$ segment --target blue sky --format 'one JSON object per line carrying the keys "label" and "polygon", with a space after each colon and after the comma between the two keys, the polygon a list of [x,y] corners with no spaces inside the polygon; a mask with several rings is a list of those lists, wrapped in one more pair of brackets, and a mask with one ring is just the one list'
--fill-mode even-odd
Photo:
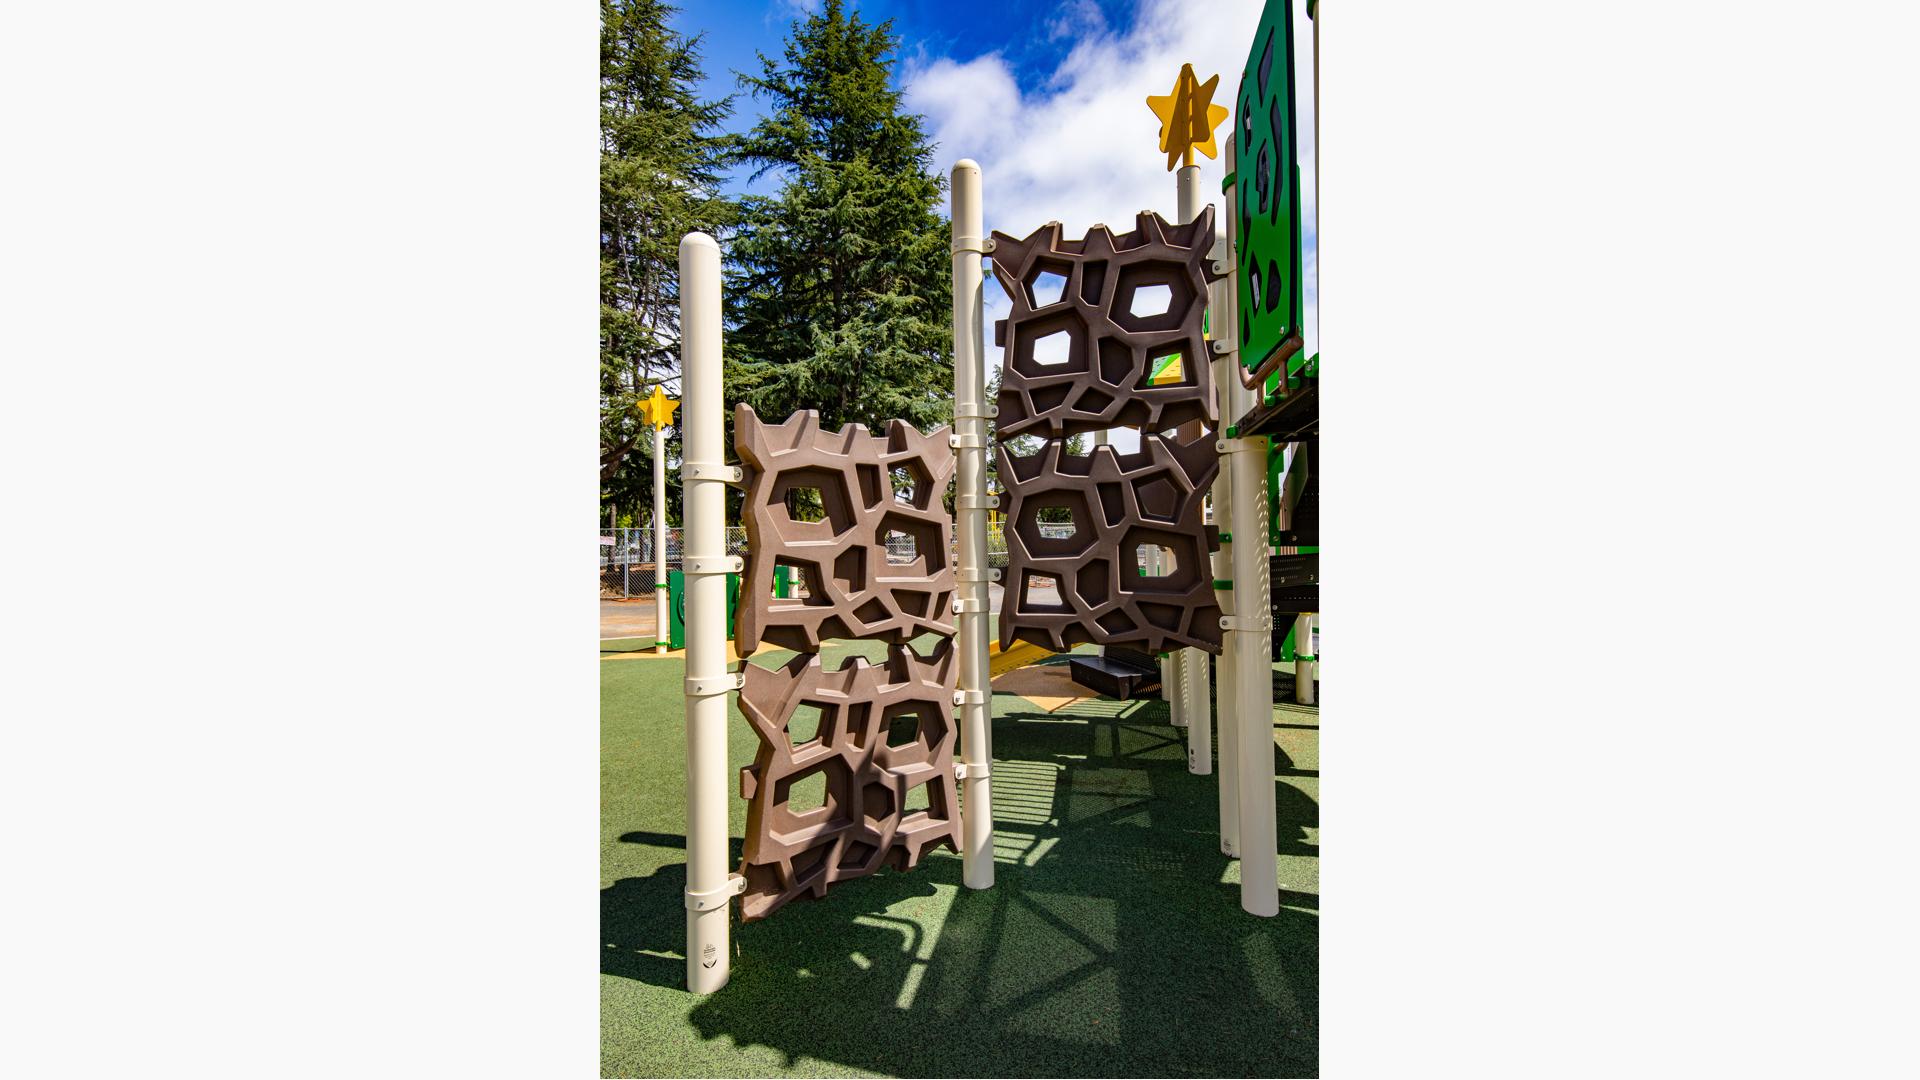
{"label": "blue sky", "polygon": [[[1174,217],[1175,181],[1157,150],[1158,121],[1145,104],[1146,95],[1168,93],[1183,62],[1192,62],[1200,79],[1221,75],[1215,101],[1230,108],[1262,5],[1256,0],[857,0],[848,5],[870,22],[891,18],[902,43],[894,75],[909,108],[924,115],[940,172],[964,156],[981,162],[987,227],[1022,235],[1053,219],[1075,235],[1100,222],[1125,231],[1141,209]],[[779,57],[792,18],[819,7],[819,0],[682,0],[673,26],[682,33],[703,32],[708,98],[735,92],[733,71],[756,70],[755,50]],[[1310,125],[1310,33],[1303,0],[1295,0],[1303,129]],[[1302,132],[1309,249],[1315,248],[1310,130]],[[1309,250],[1307,347],[1317,349],[1315,255]],[[741,93],[730,128],[743,130],[765,111],[765,104]],[[1217,200],[1224,162],[1200,158],[1203,188]],[[1006,314],[1006,300],[988,278],[987,320]],[[999,359],[989,330],[989,366]],[[769,177],[754,188],[770,189],[777,181]]]}
{"label": "blue sky", "polygon": [[[1060,3],[1007,0],[964,2],[920,0],[866,0],[849,5],[871,23],[891,19],[902,42],[901,63],[918,69],[938,57],[972,58],[983,53],[998,53],[1022,83],[1039,84],[1050,78],[1082,34],[1099,25],[1125,33],[1132,28],[1136,12],[1135,0],[1082,0]],[[702,94],[711,99],[737,91],[733,72],[758,70],[757,52],[780,58],[790,21],[803,12],[819,10],[819,0],[679,0],[683,9],[671,22],[680,33],[704,33],[703,58],[708,77]],[[744,129],[765,112],[765,103],[739,93],[732,129]]]}

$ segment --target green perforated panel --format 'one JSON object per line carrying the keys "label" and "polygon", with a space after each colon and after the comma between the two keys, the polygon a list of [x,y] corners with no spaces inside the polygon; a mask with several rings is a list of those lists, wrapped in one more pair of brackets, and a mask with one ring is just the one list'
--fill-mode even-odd
{"label": "green perforated panel", "polygon": [[[1287,337],[1300,331],[1303,318],[1300,200],[1294,82],[1291,0],[1269,0],[1257,29],[1240,82],[1235,106],[1236,176],[1238,207],[1238,290],[1242,365],[1251,370],[1265,362]],[[1288,368],[1303,367],[1307,357],[1295,356]],[[1278,373],[1267,388],[1276,389]]]}

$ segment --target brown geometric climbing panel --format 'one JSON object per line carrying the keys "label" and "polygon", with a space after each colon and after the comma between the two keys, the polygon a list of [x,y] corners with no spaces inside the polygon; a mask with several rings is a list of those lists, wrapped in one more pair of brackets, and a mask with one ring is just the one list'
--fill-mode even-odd
{"label": "brown geometric climbing panel", "polygon": [[[940,500],[956,465],[946,426],[924,435],[903,421],[892,421],[883,440],[854,423],[835,433],[821,431],[817,412],[800,412],[779,424],[766,424],[744,403],[735,409],[735,446],[744,466],[746,491],[743,513],[749,552],[737,613],[736,641],[743,656],[759,644],[815,653],[828,638],[875,639],[901,644],[924,632],[952,635],[954,575],[950,557],[952,524]],[[822,521],[796,520],[789,508],[799,489],[813,489],[825,513]],[[781,564],[795,570],[800,596],[772,599],[775,568]],[[894,536],[897,562],[889,562],[888,537]]]}
{"label": "brown geometric climbing panel", "polygon": [[819,656],[802,653],[777,671],[746,664],[740,706],[761,742],[753,765],[741,771],[742,796],[749,801],[742,875],[747,879],[742,901],[742,921],[753,921],[801,896],[824,897],[829,884],[873,873],[884,865],[904,870],[916,866],[928,850],[942,846],[958,852],[958,820],[954,763],[953,692],[957,676],[954,645],[949,637],[924,660],[907,645],[892,645],[882,667],[853,656],[837,671],[824,670]]}
{"label": "brown geometric climbing panel", "polygon": [[[1081,642],[1128,646],[1152,653],[1188,645],[1219,653],[1223,635],[1208,554],[1218,548],[1218,527],[1203,524],[1203,499],[1219,468],[1213,434],[1203,431],[1183,444],[1174,436],[1143,434],[1140,451],[1123,455],[1110,446],[1095,446],[1087,457],[1068,455],[1063,442],[1052,440],[1031,456],[1013,456],[1004,444],[999,447],[999,469],[1009,492],[1007,543],[1009,562],[999,628],[1002,649],[1021,639],[1059,652]],[[1044,536],[1037,516],[1044,509],[1064,509],[1072,520],[1070,537]],[[1146,547],[1160,547],[1162,576],[1146,577]]]}
{"label": "brown geometric climbing panel", "polygon": [[[751,922],[801,896],[822,896],[833,882],[873,873],[883,866],[912,869],[933,846],[959,850],[953,711],[958,669],[953,648],[951,526],[942,498],[956,466],[947,427],[924,435],[902,421],[892,421],[883,440],[856,423],[829,434],[811,410],[768,425],[743,403],[735,409],[735,445],[743,464],[748,552],[736,618],[736,648],[745,656],[760,642],[800,653],[778,671],[745,664],[739,704],[761,742],[753,765],[741,772],[742,795],[749,803],[743,866],[742,918]],[[877,668],[857,656],[829,672],[818,654],[823,642],[837,637],[889,642],[887,661]],[[796,570],[797,596],[772,598],[776,566]],[[906,643],[927,631],[947,636],[923,659]],[[800,520],[792,512],[801,489],[813,489],[804,502],[822,510],[822,521]]]}
{"label": "brown geometric climbing panel", "polygon": [[1209,348],[1202,331],[1207,282],[1216,278],[1209,257],[1213,241],[1213,209],[1209,205],[1194,221],[1175,227],[1151,212],[1139,213],[1135,231],[1117,235],[1098,225],[1079,240],[1063,240],[1059,222],[1049,223],[1023,239],[995,231],[991,267],[1013,304],[1010,316],[995,323],[995,343],[1005,347],[996,432],[1001,440],[1028,433],[1053,438],[1120,426],[1155,432],[1196,421],[1215,426],[1218,419],[1211,383]]}

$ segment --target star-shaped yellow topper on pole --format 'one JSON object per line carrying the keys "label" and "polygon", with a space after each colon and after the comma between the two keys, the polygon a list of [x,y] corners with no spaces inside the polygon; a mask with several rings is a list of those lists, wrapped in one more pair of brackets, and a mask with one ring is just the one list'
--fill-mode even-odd
{"label": "star-shaped yellow topper on pole", "polygon": [[1190,63],[1183,65],[1172,92],[1163,96],[1148,96],[1146,102],[1162,123],[1158,147],[1168,155],[1167,170],[1172,171],[1177,161],[1184,165],[1193,164],[1193,150],[1197,148],[1210,159],[1219,156],[1212,130],[1229,116],[1228,108],[1210,103],[1219,81],[1217,73],[1203,84],[1199,83]]}
{"label": "star-shaped yellow topper on pole", "polygon": [[661,386],[656,384],[650,397],[641,401],[637,407],[642,417],[656,429],[663,428],[672,422],[672,414],[680,402],[666,398]]}

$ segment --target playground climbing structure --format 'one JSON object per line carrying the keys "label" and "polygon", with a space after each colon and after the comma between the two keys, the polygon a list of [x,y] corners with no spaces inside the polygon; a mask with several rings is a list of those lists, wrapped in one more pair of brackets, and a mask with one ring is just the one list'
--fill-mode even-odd
{"label": "playground climbing structure", "polygon": [[[731,898],[740,896],[746,921],[885,866],[911,868],[937,847],[958,847],[967,889],[994,887],[988,632],[992,621],[984,519],[998,501],[985,487],[985,452],[995,448],[1008,486],[1009,564],[999,637],[1057,650],[1088,641],[1160,652],[1173,723],[1187,728],[1190,771],[1212,772],[1210,733],[1217,706],[1221,848],[1239,861],[1241,908],[1260,917],[1279,912],[1270,668],[1294,617],[1307,701],[1312,689],[1310,620],[1318,605],[1317,355],[1304,356],[1304,273],[1291,3],[1268,2],[1236,92],[1233,133],[1224,141],[1224,214],[1202,205],[1195,151],[1212,156],[1217,77],[1202,82],[1184,66],[1170,94],[1151,98],[1169,168],[1179,161],[1177,224],[1143,212],[1127,234],[1098,227],[1074,241],[1052,223],[1022,238],[984,231],[980,166],[964,159],[951,170],[955,423],[925,435],[896,420],[883,438],[857,428],[824,433],[811,413],[769,425],[743,407],[735,413],[740,468],[722,463],[720,252],[711,237],[690,233],[680,243],[685,456],[680,472],[687,515],[687,986],[700,994],[720,989],[729,978]],[[727,696],[735,692],[760,745],[738,788],[749,804],[744,860],[728,872]],[[999,402],[985,401],[982,280],[985,256],[1013,302],[995,332],[1007,355]],[[743,656],[763,642],[797,651],[783,667],[726,670],[727,574],[743,574],[735,641]],[[724,553],[725,484],[744,484],[752,566]],[[822,666],[821,645],[838,636],[884,641],[885,662]],[[1041,534],[1038,513],[1064,507],[1078,528],[1067,538]],[[817,490],[823,521],[796,519],[790,493]],[[823,806],[798,810],[791,789],[819,777]],[[1140,449],[1122,455],[1102,437],[1115,427],[1136,429]],[[888,563],[886,536],[913,538],[912,564]],[[1013,455],[1004,443],[1027,433],[1047,443],[1037,455]],[[1065,439],[1093,432],[1092,455],[1066,455]],[[1040,356],[1038,341],[1065,334],[1065,356]],[[1160,311],[1135,305],[1137,293],[1166,290]],[[946,637],[924,656],[908,643],[926,632]],[[956,484],[951,522],[938,500],[950,476]],[[1028,586],[1045,577],[1050,600],[1030,599]],[[1045,300],[1034,290],[1043,276],[1058,279]]]}
{"label": "playground climbing structure", "polygon": [[[742,919],[753,921],[802,896],[823,897],[830,884],[873,873],[883,866],[912,869],[931,847],[959,850],[952,699],[957,680],[950,607],[955,579],[950,561],[951,523],[938,499],[955,469],[948,428],[923,435],[901,420],[890,423],[885,440],[854,424],[834,434],[820,430],[817,412],[799,412],[781,424],[765,424],[745,403],[735,409],[735,445],[743,464],[749,549],[734,638],[743,657],[764,643],[798,651],[793,660],[777,670],[745,665],[738,703],[760,742],[754,763],[741,771],[741,796],[749,801],[742,867]],[[855,655],[834,670],[823,668],[820,649],[835,638],[886,641],[887,659],[878,667]],[[913,538],[916,554],[906,565],[889,562],[886,538],[895,532]],[[774,598],[775,567],[788,566],[800,577],[799,597]],[[816,493],[824,514],[818,522],[793,516],[800,490]],[[796,806],[795,788],[814,781],[824,793],[819,806]],[[923,632],[945,637],[923,658],[909,643]]]}

